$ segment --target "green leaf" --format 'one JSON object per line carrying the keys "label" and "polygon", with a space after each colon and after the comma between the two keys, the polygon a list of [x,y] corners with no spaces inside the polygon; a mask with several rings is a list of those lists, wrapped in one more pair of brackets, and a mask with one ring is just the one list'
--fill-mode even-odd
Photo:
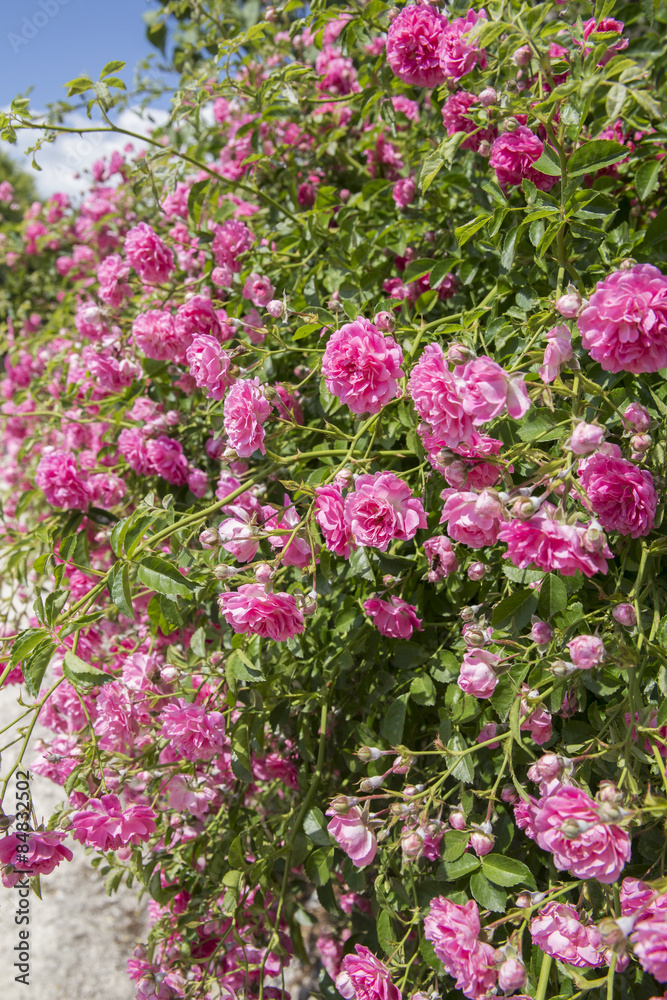
{"label": "green leaf", "polygon": [[448,880],[452,881],[469,874],[479,868],[480,864],[480,859],[469,853],[464,853],[461,857],[451,862],[444,862],[443,866],[445,874]]}
{"label": "green leaf", "polygon": [[116,565],[111,584],[111,595],[112,599],[120,613],[131,619],[135,617],[132,604],[132,599],[129,578],[129,565]]}
{"label": "green leaf", "polygon": [[403,275],[403,280],[405,283],[415,281],[424,276],[430,273],[433,268],[436,264],[436,261],[431,259],[419,259],[410,262],[405,269]]}
{"label": "green leaf", "polygon": [[407,695],[402,695],[394,700],[389,707],[380,726],[381,735],[393,746],[397,746],[401,743],[403,736],[403,732],[406,714],[406,707]]}
{"label": "green leaf", "polygon": [[93,81],[88,77],[83,77],[83,76],[74,79],[66,83],[64,86],[68,88],[68,92],[67,96],[74,96],[85,92],[93,87]]}
{"label": "green leaf", "polygon": [[561,165],[558,155],[553,148],[545,144],[541,156],[532,165],[534,169],[548,176],[561,177]]}
{"label": "green leaf", "polygon": [[65,655],[63,666],[63,672],[69,681],[76,685],[81,684],[101,685],[114,680],[113,676],[98,668],[90,665],[83,660],[74,653],[68,650]]}
{"label": "green leaf", "polygon": [[100,79],[102,79],[121,70],[125,67],[126,63],[121,60],[112,60],[105,65],[100,75]]}
{"label": "green leaf", "polygon": [[488,213],[484,213],[471,221],[455,229],[455,236],[460,247],[463,247],[469,240],[476,233],[481,229],[491,217]]}
{"label": "green leaf", "polygon": [[470,883],[470,889],[473,896],[482,908],[497,912],[505,912],[507,900],[506,892],[492,885],[482,872],[477,871],[471,876]]}
{"label": "green leaf", "polygon": [[208,177],[196,182],[191,187],[188,198],[188,214],[194,221],[197,226],[199,223],[206,192],[212,178]]}
{"label": "green leaf", "polygon": [[386,954],[390,955],[396,947],[396,943],[394,931],[390,914],[387,910],[382,909],[379,914],[377,920],[377,934],[379,942]]}
{"label": "green leaf", "polygon": [[49,637],[44,630],[31,628],[19,633],[12,646],[10,660],[10,664],[13,668],[21,661],[41,642]]}
{"label": "green leaf", "polygon": [[[474,782],[475,776],[474,765],[472,760],[472,756],[469,754],[461,758],[452,770],[452,776],[458,780],[470,784]],[[462,751],[468,749],[465,741],[460,733],[455,733],[447,743],[447,748],[451,750]]]}
{"label": "green leaf", "polygon": [[570,178],[575,178],[589,173],[593,173],[601,169],[617,162],[628,155],[628,148],[624,145],[612,140],[596,139],[581,146],[573,152],[568,161],[568,174]]}
{"label": "green leaf", "polygon": [[505,270],[510,270],[514,260],[516,243],[522,227],[520,225],[511,228],[506,235],[503,243],[503,247],[500,259],[501,267]]}
{"label": "green leaf", "polygon": [[321,847],[328,847],[332,843],[331,838],[326,828],[327,824],[324,814],[319,808],[315,807],[309,810],[304,820],[302,829],[305,835],[317,845]]}
{"label": "green leaf", "polygon": [[203,659],[206,655],[206,648],[205,644],[206,634],[205,630],[203,626],[199,626],[193,634],[190,643],[190,648],[192,651],[198,658]]}
{"label": "green leaf", "polygon": [[368,556],[364,547],[360,546],[356,551],[352,553],[348,562],[351,570],[354,577],[359,577],[375,582],[375,575],[368,559]]}
{"label": "green leaf", "polygon": [[522,882],[531,888],[535,890],[535,882],[534,877],[527,865],[513,858],[494,853],[482,857],[482,869],[486,878],[497,885],[508,887]]}
{"label": "green leaf", "polygon": [[470,833],[465,831],[449,830],[444,835],[444,849],[442,852],[442,859],[446,862],[451,862],[456,860],[464,854],[470,838]]}
{"label": "green leaf", "polygon": [[233,730],[231,738],[231,765],[234,775],[243,782],[247,783],[253,780],[253,776],[251,768],[250,753],[249,728],[247,724],[243,720],[239,720]]}
{"label": "green leaf", "polygon": [[410,699],[420,705],[425,706],[429,706],[435,704],[436,696],[436,691],[434,683],[426,673],[412,679],[410,687]]}
{"label": "green leaf", "polygon": [[529,621],[537,606],[537,599],[533,590],[525,589],[513,593],[506,597],[493,609],[491,622],[494,629],[501,629],[512,623],[520,631]]}
{"label": "green leaf", "polygon": [[656,16],[659,4],[659,0],[638,0],[643,13],[647,18],[650,24],[652,25]]}
{"label": "green leaf", "polygon": [[637,171],[635,179],[637,193],[641,201],[645,201],[648,197],[657,187],[661,164],[659,160],[651,160],[642,164]]}
{"label": "green leaf", "polygon": [[178,569],[161,557],[155,556],[148,556],[143,558],[138,567],[138,578],[144,585],[157,592],[169,596],[189,597],[196,588],[196,585],[189,581],[179,573]]}
{"label": "green leaf", "polygon": [[311,853],[307,858],[305,866],[307,877],[318,887],[325,885],[330,881],[332,871],[334,852],[333,847],[327,848],[318,848]]}
{"label": "green leaf", "polygon": [[56,648],[56,643],[48,639],[42,641],[29,655],[20,662],[27,689],[33,697],[37,697],[47,667]]}
{"label": "green leaf", "polygon": [[549,573],[542,582],[539,593],[538,604],[538,612],[543,619],[548,620],[554,615],[564,610],[567,606],[567,590],[562,580],[552,573]]}
{"label": "green leaf", "polygon": [[252,663],[246,654],[240,648],[232,651],[227,657],[226,663],[226,667],[232,674],[238,681],[257,682],[263,680],[264,676],[261,668]]}

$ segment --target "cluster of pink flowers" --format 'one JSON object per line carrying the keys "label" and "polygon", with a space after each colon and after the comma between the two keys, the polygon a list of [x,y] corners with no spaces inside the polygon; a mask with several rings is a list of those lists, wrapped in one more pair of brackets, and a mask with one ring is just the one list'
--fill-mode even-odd
{"label": "cluster of pink flowers", "polygon": [[456,987],[470,1000],[482,997],[495,986],[497,979],[495,952],[493,947],[479,939],[481,927],[477,903],[471,900],[463,906],[452,902],[445,897],[440,896],[433,899],[424,922],[424,937],[433,944],[436,956],[443,964],[447,972],[456,979]]}
{"label": "cluster of pink flowers", "polygon": [[121,804],[119,797],[114,794],[106,794],[97,799],[88,799],[84,809],[76,811],[71,815],[71,821],[74,828],[74,838],[101,851],[114,851],[126,846],[138,844],[145,841],[156,831],[155,813],[150,806],[137,803]]}
{"label": "cluster of pink flowers", "polygon": [[471,72],[477,64],[485,66],[485,54],[469,41],[467,35],[480,18],[486,19],[486,13],[469,10],[465,18],[456,18],[451,22],[432,5],[426,3],[419,5],[406,7],[392,20],[387,37],[386,51],[389,64],[395,74],[406,83],[424,87],[434,87],[448,80],[457,80]]}
{"label": "cluster of pink flowers", "polygon": [[510,559],[519,569],[534,565],[546,572],[557,570],[563,575],[570,576],[580,571],[589,578],[599,572],[605,574],[607,570],[607,561],[612,555],[603,532],[580,524],[569,524],[556,520],[548,504],[543,504],[540,512],[525,520],[515,519],[501,526],[497,536],[499,541],[507,542],[508,550],[504,557]]}

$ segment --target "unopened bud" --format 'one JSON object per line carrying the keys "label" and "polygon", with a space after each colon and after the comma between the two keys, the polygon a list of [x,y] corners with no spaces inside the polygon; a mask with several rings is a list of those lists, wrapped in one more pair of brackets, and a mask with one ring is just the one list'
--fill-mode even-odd
{"label": "unopened bud", "polygon": [[487,567],[484,563],[476,561],[470,564],[468,568],[468,578],[472,581],[476,582],[482,580],[485,576],[487,572]]}
{"label": "unopened bud", "polygon": [[230,566],[223,564],[219,564],[213,567],[213,573],[216,578],[217,579],[222,581],[236,575],[237,571],[236,567]]}
{"label": "unopened bud", "polygon": [[565,318],[575,318],[580,312],[584,300],[576,288],[576,287],[570,284],[565,293],[556,301],[555,306],[556,310]]}
{"label": "unopened bud", "polygon": [[[632,931],[632,927],[634,923],[634,919],[622,918],[616,920],[610,917],[605,917],[596,925],[602,941],[606,946],[613,948],[619,948],[624,947],[627,939],[627,935]],[[625,927],[620,925],[625,923]]]}
{"label": "unopened bud", "polygon": [[287,310],[284,302],[278,299],[273,299],[267,304],[266,309],[270,316],[275,319],[284,319],[287,315]]}
{"label": "unopened bud", "polygon": [[575,839],[596,824],[594,824],[572,818],[568,818],[561,824],[560,829],[561,832],[566,839]]}
{"label": "unopened bud", "polygon": [[217,530],[209,528],[204,530],[200,533],[199,540],[202,548],[211,550],[217,547],[219,543],[219,538]]}
{"label": "unopened bud", "polygon": [[518,497],[514,502],[511,510],[513,517],[522,520],[528,520],[538,511],[541,505],[541,501],[537,498],[527,497]]}
{"label": "unopened bud", "polygon": [[364,793],[370,793],[383,785],[386,775],[377,775],[379,776],[368,777],[360,781],[360,790]]}
{"label": "unopened bud", "polygon": [[464,622],[469,623],[475,621],[476,616],[476,612],[474,608],[470,606],[466,606],[460,610],[460,617]]}
{"label": "unopened bud", "polygon": [[517,67],[525,67],[530,63],[532,56],[530,46],[524,45],[515,50],[512,56],[512,60]]}
{"label": "unopened bud", "polygon": [[599,802],[618,804],[623,801],[623,794],[619,790],[617,785],[611,780],[606,779],[600,782],[600,786],[596,797]]}
{"label": "unopened bud", "polygon": [[573,663],[560,659],[556,659],[550,664],[550,668],[555,677],[566,677],[573,673],[576,673],[577,668],[575,667]]}
{"label": "unopened bud", "polygon": [[612,614],[614,619],[620,624],[626,627],[632,627],[636,624],[637,618],[635,609],[630,603],[623,603],[616,606],[613,610]]}
{"label": "unopened bud", "polygon": [[523,891],[516,897],[516,906],[520,908],[528,908],[540,903],[547,895],[547,893],[541,892],[535,892]]}
{"label": "unopened bud", "polygon": [[424,837],[417,831],[406,831],[401,836],[401,848],[405,857],[412,859],[417,859],[423,854],[424,846]]}
{"label": "unopened bud", "polygon": [[395,317],[389,312],[385,311],[381,311],[375,314],[373,321],[376,327],[382,332],[393,332],[395,328]]}
{"label": "unopened bud", "polygon": [[352,807],[358,804],[358,798],[354,796],[337,795],[331,802],[330,807],[336,814],[345,815],[349,812]]}
{"label": "unopened bud", "polygon": [[495,838],[492,836],[482,832],[476,831],[472,833],[469,841],[470,845],[477,855],[481,857],[491,852],[493,849]]}
{"label": "unopened bud", "polygon": [[527,975],[525,967],[522,962],[515,958],[509,958],[501,964],[498,974],[498,984],[501,990],[508,992],[513,992],[517,990],[521,990],[527,981]]}
{"label": "unopened bud", "polygon": [[477,150],[478,154],[484,158],[490,158],[492,150],[492,146],[490,142],[486,139],[482,139],[479,144]]}
{"label": "unopened bud", "polygon": [[519,121],[513,117],[509,117],[502,123],[504,132],[512,132],[516,130],[520,125]]}
{"label": "unopened bud", "polygon": [[449,824],[454,830],[463,831],[466,827],[466,818],[460,810],[453,810],[449,815]]}
{"label": "unopened bud", "polygon": [[364,745],[357,751],[356,755],[361,761],[365,763],[379,759],[383,753],[379,748],[372,748]]}
{"label": "unopened bud", "polygon": [[633,452],[639,455],[643,455],[651,446],[653,442],[652,438],[649,434],[644,433],[640,434],[634,434],[630,439],[630,445],[633,450]]}
{"label": "unopened bud", "polygon": [[475,353],[460,343],[452,343],[448,349],[447,354],[447,359],[449,363],[457,365],[465,364],[476,357]]}
{"label": "unopened bud", "polygon": [[265,18],[267,22],[271,23],[275,23],[278,17],[278,13],[274,7],[267,7],[265,13]]}
{"label": "unopened bud", "polygon": [[484,646],[488,641],[488,636],[487,631],[481,625],[465,625],[462,631],[464,640],[468,646],[480,648]]}
{"label": "unopened bud", "polygon": [[605,533],[597,523],[592,523],[586,530],[581,537],[582,546],[586,552],[593,553],[600,553],[605,547],[607,542]]}
{"label": "unopened bud", "polygon": [[551,642],[554,636],[554,629],[547,623],[539,620],[535,620],[532,625],[531,632],[531,639],[539,645],[545,645]]}
{"label": "unopened bud", "polygon": [[484,107],[488,107],[497,103],[499,95],[496,89],[492,87],[487,87],[482,90],[478,96],[479,101]]}

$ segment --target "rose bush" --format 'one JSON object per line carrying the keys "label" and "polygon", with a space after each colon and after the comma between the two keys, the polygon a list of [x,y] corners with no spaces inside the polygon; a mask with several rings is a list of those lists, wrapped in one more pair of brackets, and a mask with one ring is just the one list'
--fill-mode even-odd
{"label": "rose bush", "polygon": [[[138,998],[280,997],[291,958],[311,964],[322,996],[379,1000],[444,996],[650,998],[666,990],[667,689],[664,498],[667,336],[667,195],[664,124],[667,9],[654,0],[419,4],[236,6],[225,0],[163,0],[147,32],[181,75],[168,122],[143,134],[119,130],[115,119],[125,100],[114,62],[99,77],[70,80],[69,103],[40,118],[21,97],[0,118],[3,140],[32,130],[36,148],[68,129],[66,108],[88,106],[92,128],[143,142],[96,163],[80,204],[60,194],[24,206],[1,184],[2,451],[0,683],[14,685],[25,706],[2,752],[63,786],[63,805],[44,827],[15,819],[5,797],[0,852],[4,885],[69,862],[74,839],[93,848],[110,894],[124,881],[149,896],[150,935],[127,960]],[[37,718],[54,734],[31,760],[30,738]],[[17,764],[3,762],[3,797]]]}

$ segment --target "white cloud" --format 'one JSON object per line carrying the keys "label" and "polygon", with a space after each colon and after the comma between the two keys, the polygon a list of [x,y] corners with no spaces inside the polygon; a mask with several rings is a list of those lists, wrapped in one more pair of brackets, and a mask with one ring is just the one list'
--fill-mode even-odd
{"label": "white cloud", "polygon": [[[37,131],[22,130],[17,132],[18,140],[15,145],[3,144],[2,148],[24,169],[33,175],[40,196],[47,197],[58,190],[75,199],[81,196],[90,186],[90,175],[85,173],[96,160],[109,157],[114,150],[123,151],[130,142],[135,152],[146,147],[146,143],[122,134],[108,132],[76,134],[60,134],[53,143],[45,143],[35,156],[42,171],[34,171],[31,166],[31,158],[22,154],[35,142]],[[157,124],[163,124],[168,119],[168,111],[153,109],[142,114],[136,109],[126,109],[119,114],[115,124],[143,136]],[[74,112],[66,120],[66,124],[71,127],[90,128],[93,124],[84,113]]]}

